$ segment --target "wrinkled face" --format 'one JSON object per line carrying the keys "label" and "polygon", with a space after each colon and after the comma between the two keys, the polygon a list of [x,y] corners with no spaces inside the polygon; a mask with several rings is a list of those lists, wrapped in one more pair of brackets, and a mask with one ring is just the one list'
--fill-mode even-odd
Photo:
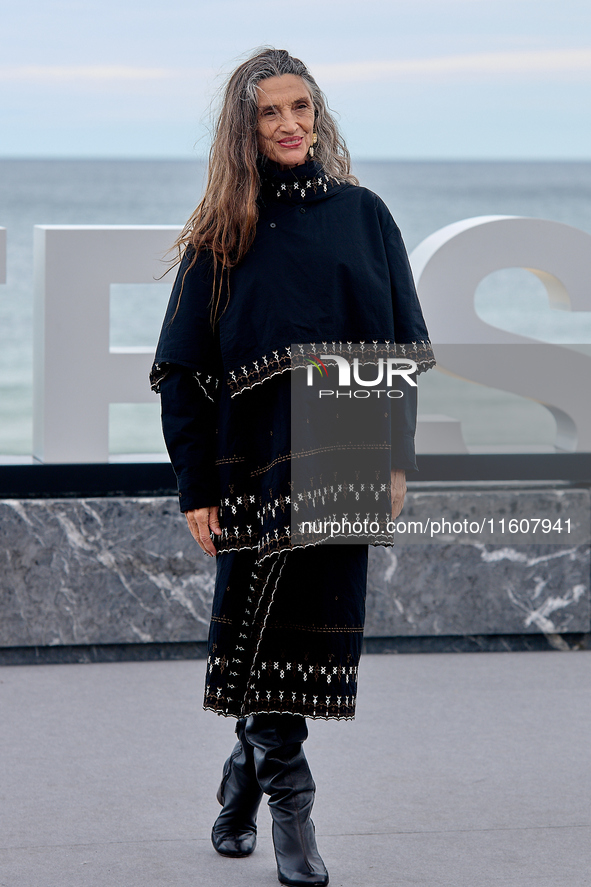
{"label": "wrinkled face", "polygon": [[314,108],[310,94],[304,81],[296,75],[288,74],[267,78],[259,82],[257,87],[258,97],[258,111],[257,138],[259,151],[286,169],[305,163],[312,140],[314,124]]}

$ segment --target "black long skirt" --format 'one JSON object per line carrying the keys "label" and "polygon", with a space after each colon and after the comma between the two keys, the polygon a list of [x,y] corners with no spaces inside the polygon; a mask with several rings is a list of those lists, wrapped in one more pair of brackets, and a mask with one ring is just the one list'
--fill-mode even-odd
{"label": "black long skirt", "polygon": [[210,629],[204,708],[227,716],[244,717],[254,713],[287,712],[313,718],[350,719],[354,718],[357,688],[357,674],[363,635],[368,554],[367,545],[332,545],[324,544],[280,551],[261,559],[256,550],[245,549],[218,554],[216,582]]}

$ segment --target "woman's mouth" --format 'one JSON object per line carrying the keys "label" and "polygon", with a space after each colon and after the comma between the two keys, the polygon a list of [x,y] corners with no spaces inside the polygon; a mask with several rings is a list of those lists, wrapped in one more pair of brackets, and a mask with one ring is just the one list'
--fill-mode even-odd
{"label": "woman's mouth", "polygon": [[278,145],[284,148],[296,148],[300,146],[303,140],[302,137],[291,137],[293,138],[288,138],[278,141]]}

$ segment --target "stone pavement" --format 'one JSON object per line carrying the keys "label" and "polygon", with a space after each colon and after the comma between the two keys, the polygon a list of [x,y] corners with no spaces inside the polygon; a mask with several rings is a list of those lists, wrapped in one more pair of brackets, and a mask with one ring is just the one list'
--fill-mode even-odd
{"label": "stone pavement", "polygon": [[[319,789],[314,813],[319,845],[335,887],[581,887],[591,884],[591,654],[584,652],[368,655],[361,660],[358,716],[356,722],[311,722],[307,752]],[[201,710],[204,661],[173,661],[6,667],[0,670],[0,886],[7,887],[272,887],[277,884],[267,808],[260,809],[258,849],[250,859],[231,861],[215,855],[208,836],[219,807],[214,797],[223,763],[233,744],[233,722]]]}

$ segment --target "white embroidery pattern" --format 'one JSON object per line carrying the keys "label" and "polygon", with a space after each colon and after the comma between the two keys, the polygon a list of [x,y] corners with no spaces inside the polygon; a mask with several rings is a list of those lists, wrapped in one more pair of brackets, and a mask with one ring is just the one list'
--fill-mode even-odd
{"label": "white embroidery pattern", "polygon": [[310,193],[316,194],[320,190],[326,193],[329,185],[331,185],[331,177],[335,184],[339,184],[339,180],[325,174],[316,178],[304,180],[296,180],[292,183],[287,183],[283,182],[276,190],[276,196],[279,198],[286,196],[290,197],[299,192],[299,196],[303,199]]}
{"label": "white embroidery pattern", "polygon": [[[214,402],[217,390],[220,384],[220,379],[209,373],[194,370],[191,374],[205,395],[210,401]],[[150,381],[152,390],[156,393],[160,393],[160,387],[161,383],[167,376],[173,364],[167,362],[163,363],[155,363],[152,368],[150,375]]]}
{"label": "white embroidery pattern", "polygon": [[242,365],[238,368],[230,371],[226,380],[233,397],[260,384],[278,374],[308,365],[308,360],[311,352],[316,354],[325,353],[346,356],[350,359],[357,358],[373,361],[381,357],[408,357],[417,363],[419,374],[435,365],[435,359],[430,341],[426,340],[419,340],[409,343],[398,343],[387,340],[382,342],[375,340],[371,342],[362,342],[358,343],[337,341],[300,344],[296,353],[292,355],[291,346],[276,349],[269,355],[265,355],[254,360],[248,365]]}
{"label": "white embroidery pattern", "polygon": [[[315,719],[354,719],[359,667],[352,665],[335,665],[331,662],[292,661],[261,662],[253,670],[253,682],[243,715],[273,711],[286,711]],[[204,709],[229,715],[233,698],[228,695],[224,697],[220,687],[214,693],[208,679]],[[208,659],[207,675],[212,675],[217,668],[221,674],[228,665],[227,659],[210,655]],[[275,685],[272,689],[265,689],[265,678],[271,674]],[[285,680],[285,690],[280,686]],[[231,662],[242,663],[236,658]],[[229,689],[235,686],[228,684]]]}

